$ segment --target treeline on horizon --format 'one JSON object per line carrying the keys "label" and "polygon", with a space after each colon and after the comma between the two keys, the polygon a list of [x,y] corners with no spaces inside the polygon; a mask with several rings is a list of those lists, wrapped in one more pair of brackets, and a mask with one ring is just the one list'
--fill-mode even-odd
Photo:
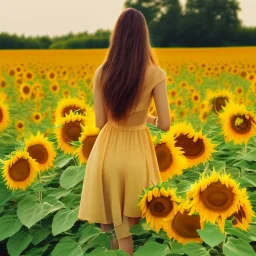
{"label": "treeline on horizon", "polygon": [[[164,0],[160,1],[144,0],[125,0],[124,8],[132,7],[142,12],[147,22],[149,28],[151,47],[206,47],[241,46],[256,46],[256,27],[244,27],[238,17],[238,11],[241,10],[238,0],[187,0],[183,10],[179,0]],[[79,33],[73,33],[71,32],[66,35],[52,37],[44,36],[27,37],[23,35],[18,37],[16,34],[11,35],[5,32],[0,33],[0,49],[68,49],[101,48],[108,48],[111,30],[98,29],[95,33],[88,33],[87,31]]]}

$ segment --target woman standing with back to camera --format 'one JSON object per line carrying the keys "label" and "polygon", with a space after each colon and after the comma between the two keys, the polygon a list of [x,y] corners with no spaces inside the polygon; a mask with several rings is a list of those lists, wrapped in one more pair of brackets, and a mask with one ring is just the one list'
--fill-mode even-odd
{"label": "woman standing with back to camera", "polygon": [[[133,242],[130,230],[132,226],[139,223],[141,214],[139,207],[137,206],[142,189],[162,181],[151,135],[146,123],[151,123],[165,131],[170,129],[170,115],[167,95],[166,74],[163,69],[157,66],[152,53],[146,20],[141,12],[133,8],[128,8],[123,10],[116,23],[110,39],[110,45],[107,57],[103,64],[96,69],[93,79],[94,109],[96,120],[96,126],[101,130],[94,144],[88,159],[87,163],[82,191],[78,219],[101,224],[101,229],[105,232],[115,229],[117,240],[111,241],[112,249],[121,249],[133,256]],[[148,115],[148,110],[153,97],[158,117]]]}

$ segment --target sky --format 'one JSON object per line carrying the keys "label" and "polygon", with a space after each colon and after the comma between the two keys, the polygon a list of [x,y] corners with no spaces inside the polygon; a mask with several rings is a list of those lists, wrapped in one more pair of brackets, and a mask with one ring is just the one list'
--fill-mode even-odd
{"label": "sky", "polygon": [[[54,36],[66,34],[70,32],[74,33],[87,31],[91,33],[95,32],[98,28],[108,29],[112,30],[117,19],[123,9],[124,0],[42,0],[0,0],[0,32],[8,32],[9,34],[13,34],[29,36],[44,35]],[[242,11],[239,12],[239,17],[245,26],[256,26],[256,18],[255,14],[256,6],[256,0],[238,0]],[[180,0],[183,5],[187,0]]]}

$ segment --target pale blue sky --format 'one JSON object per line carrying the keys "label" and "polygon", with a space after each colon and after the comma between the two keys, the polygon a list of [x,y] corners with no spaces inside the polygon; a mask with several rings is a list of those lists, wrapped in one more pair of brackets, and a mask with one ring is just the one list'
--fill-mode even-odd
{"label": "pale blue sky", "polygon": [[[50,35],[50,36],[66,34],[71,31],[75,33],[84,31],[93,32],[100,28],[112,30],[117,19],[123,9],[124,0],[43,0],[0,0],[0,32],[8,32],[12,34],[15,33],[19,35],[23,34],[27,35]],[[256,17],[255,13],[256,7],[256,0],[239,0],[242,11],[239,12],[239,17],[246,26],[256,26]],[[182,4],[187,0],[180,0]]]}

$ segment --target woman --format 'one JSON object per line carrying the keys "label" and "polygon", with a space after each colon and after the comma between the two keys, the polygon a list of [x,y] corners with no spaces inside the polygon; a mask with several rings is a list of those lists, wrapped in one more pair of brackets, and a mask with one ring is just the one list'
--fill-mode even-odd
{"label": "woman", "polygon": [[[103,64],[96,69],[93,79],[94,109],[96,120],[96,126],[101,130],[94,144],[87,162],[78,217],[79,219],[101,224],[102,231],[111,231],[114,227],[117,240],[111,241],[112,249],[121,249],[133,256],[133,240],[129,231],[132,226],[139,223],[141,214],[140,210],[137,205],[142,189],[162,181],[150,132],[145,123],[157,124],[155,125],[166,132],[170,127],[170,115],[167,95],[166,74],[163,69],[157,66],[152,54],[149,39],[148,29],[145,18],[141,12],[133,8],[127,8],[122,12],[117,21],[110,39],[110,45],[107,57]],[[158,117],[148,115],[148,110],[153,97],[155,103]]]}

